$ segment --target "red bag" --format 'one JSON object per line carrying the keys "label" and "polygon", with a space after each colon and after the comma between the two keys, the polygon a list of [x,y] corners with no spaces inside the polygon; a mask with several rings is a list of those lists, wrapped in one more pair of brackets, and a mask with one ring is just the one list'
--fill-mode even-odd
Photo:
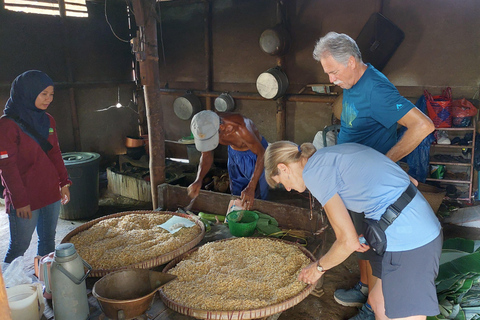
{"label": "red bag", "polygon": [[452,114],[453,118],[452,123],[453,127],[467,127],[471,125],[471,117],[476,116],[477,110],[473,104],[469,101],[464,98],[463,99],[452,101]]}
{"label": "red bag", "polygon": [[452,110],[452,116],[455,117],[467,117],[476,116],[477,112],[477,110],[473,104],[469,101],[467,99],[463,98],[463,99],[453,101],[452,104],[453,109]]}
{"label": "red bag", "polygon": [[426,90],[424,90],[424,94],[426,99],[428,116],[431,118],[436,128],[447,128],[452,127],[452,98],[451,87],[442,90],[442,95],[438,96],[433,96]]}

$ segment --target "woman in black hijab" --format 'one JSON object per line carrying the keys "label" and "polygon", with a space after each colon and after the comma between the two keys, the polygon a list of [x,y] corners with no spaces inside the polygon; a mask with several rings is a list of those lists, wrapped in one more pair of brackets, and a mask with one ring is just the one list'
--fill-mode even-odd
{"label": "woman in black hijab", "polygon": [[4,114],[0,119],[0,172],[2,183],[5,188],[3,195],[5,199],[6,211],[9,215],[10,237],[10,244],[4,261],[9,263],[19,256],[23,255],[29,246],[33,232],[37,229],[38,239],[37,254],[42,256],[54,251],[55,245],[55,232],[61,203],[66,204],[70,199],[69,187],[71,183],[66,170],[58,143],[55,120],[45,111],[53,100],[54,84],[50,77],[41,71],[31,70],[25,72],[17,77],[12,84],[9,98],[4,109]]}

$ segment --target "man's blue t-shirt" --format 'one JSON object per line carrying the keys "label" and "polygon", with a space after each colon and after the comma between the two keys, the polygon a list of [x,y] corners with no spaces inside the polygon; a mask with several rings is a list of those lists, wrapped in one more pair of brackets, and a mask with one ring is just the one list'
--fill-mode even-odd
{"label": "man's blue t-shirt", "polygon": [[397,142],[397,122],[409,111],[415,106],[408,100],[400,95],[398,91],[392,83],[380,72],[374,68],[371,64],[367,64],[367,69],[357,83],[350,89],[343,90],[343,98],[341,120],[341,129],[339,134],[337,143],[340,144],[350,142],[354,142],[371,147],[385,155]]}
{"label": "man's blue t-shirt", "polygon": [[[323,206],[336,194],[340,196],[348,210],[364,213],[366,218],[378,220],[389,205],[393,204],[407,188],[410,183],[408,175],[396,164],[384,155],[368,147],[354,143],[349,143],[320,149],[313,155],[309,159],[303,170],[303,178],[306,186]],[[402,251],[414,249],[424,245],[435,239],[440,233],[440,224],[431,207],[421,193],[417,192],[416,196],[402,211],[394,223],[386,229],[387,243],[387,251]]]}

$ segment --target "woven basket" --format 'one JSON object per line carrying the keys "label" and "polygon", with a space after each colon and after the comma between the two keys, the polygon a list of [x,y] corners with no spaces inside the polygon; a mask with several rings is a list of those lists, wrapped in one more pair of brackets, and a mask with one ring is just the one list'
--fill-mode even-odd
{"label": "woven basket", "polygon": [[[170,252],[149,260],[140,262],[126,266],[110,269],[94,269],[90,272],[89,277],[102,277],[114,271],[133,268],[148,269],[164,264],[181,255],[194,247],[203,239],[205,232],[205,227],[201,221],[196,220],[195,223],[202,229],[199,235],[189,242],[178,248]],[[89,228],[103,220],[119,217],[131,214],[148,214],[153,213],[175,215],[186,218],[190,217],[185,214],[163,211],[164,212],[150,211],[127,211],[106,216],[88,222],[76,228],[66,235],[61,242],[62,243],[68,242],[75,235]]]}
{"label": "woven basket", "polygon": [[[223,311],[195,309],[184,306],[177,303],[169,298],[164,294],[163,289],[159,290],[160,296],[165,305],[169,308],[179,313],[199,319],[232,320],[237,320],[258,319],[282,312],[296,305],[306,298],[311,293],[317,284],[315,283],[306,286],[302,291],[295,296],[282,302],[261,308],[248,310],[241,310]],[[162,272],[166,272],[172,268],[178,263],[191,254],[199,249],[199,246],[170,261],[165,267]],[[291,242],[279,239],[270,239],[273,241],[279,241],[297,246],[312,262],[316,261],[313,255],[306,249]],[[214,241],[217,242],[234,240],[235,238]]]}

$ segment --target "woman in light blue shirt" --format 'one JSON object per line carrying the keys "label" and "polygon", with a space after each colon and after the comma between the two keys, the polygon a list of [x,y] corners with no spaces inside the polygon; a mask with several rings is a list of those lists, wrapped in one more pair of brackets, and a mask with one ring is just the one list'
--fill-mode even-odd
{"label": "woman in light blue shirt", "polygon": [[274,187],[281,183],[288,191],[293,189],[301,193],[307,189],[322,203],[336,236],[336,240],[328,252],[317,261],[303,269],[298,279],[307,283],[314,283],[328,270],[341,263],[355,251],[366,252],[371,248],[366,244],[361,244],[350,217],[348,211],[363,212],[366,219],[379,221],[385,211],[409,190],[414,190],[413,197],[385,232],[387,243],[386,251],[378,262],[371,261],[374,275],[381,279],[370,292],[372,307],[377,319],[391,319],[402,318],[416,320],[439,314],[438,304],[434,280],[438,272],[438,263],[442,245],[441,226],[432,209],[421,193],[412,185],[409,189],[410,181],[408,175],[396,164],[384,155],[369,147],[354,143],[347,143],[317,150],[311,143],[304,143],[301,147],[289,141],[280,141],[274,143],[267,148],[265,155],[265,175],[270,186]]}

